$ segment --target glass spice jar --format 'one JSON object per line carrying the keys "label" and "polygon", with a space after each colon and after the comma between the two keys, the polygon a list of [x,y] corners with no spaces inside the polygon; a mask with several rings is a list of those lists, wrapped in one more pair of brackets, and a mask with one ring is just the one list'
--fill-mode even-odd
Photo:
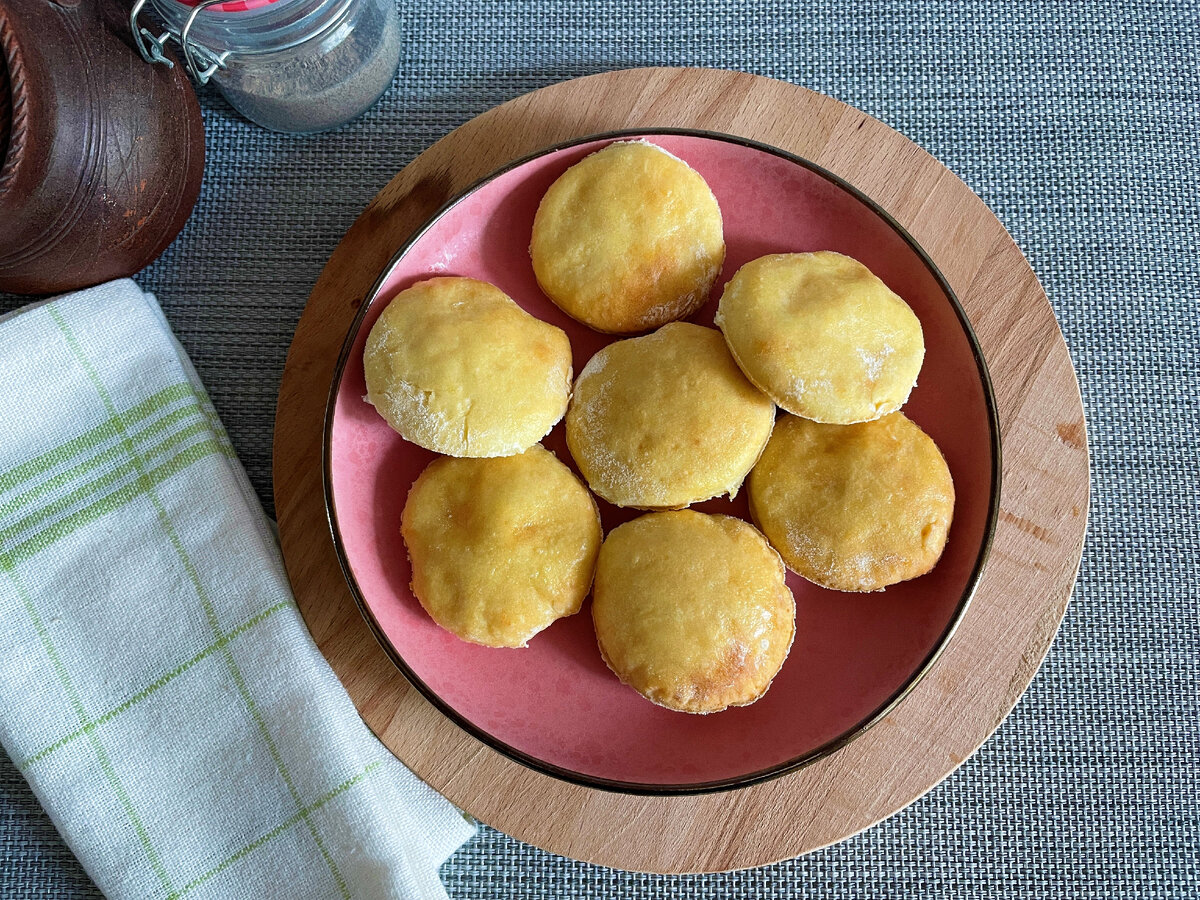
{"label": "glass spice jar", "polygon": [[[251,121],[278,132],[311,133],[339,127],[372,107],[392,82],[401,54],[400,24],[395,0],[137,0],[130,17],[134,37],[144,57],[151,62],[166,62],[161,49],[169,39],[179,43],[189,71],[201,84],[211,79],[231,105]],[[139,21],[139,14],[149,2],[166,28],[160,34]]]}

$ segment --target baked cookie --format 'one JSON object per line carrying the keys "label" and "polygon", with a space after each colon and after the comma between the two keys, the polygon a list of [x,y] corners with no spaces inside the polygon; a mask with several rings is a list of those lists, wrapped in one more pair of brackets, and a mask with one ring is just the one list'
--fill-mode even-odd
{"label": "baked cookie", "polygon": [[906,401],[915,383],[925,354],[921,324],[907,304],[860,262],[836,252],[767,255],[743,265],[725,287],[715,319],[744,373],[784,410],[819,422],[843,424],[868,421],[898,410]]}
{"label": "baked cookie", "polygon": [[774,405],[742,375],[717,330],[688,323],[669,323],[650,335],[615,342],[598,351],[580,373],[566,419],[566,440],[577,465],[595,493],[617,506],[641,508],[678,508],[726,493],[734,496],[768,440],[774,420]]}
{"label": "baked cookie", "polygon": [[751,515],[792,571],[824,587],[844,591],[872,591],[928,573],[938,561],[945,546],[953,514],[955,491],[947,463],[931,438],[900,412],[871,422],[843,426],[822,424],[785,414],[779,419],[763,456],[751,474],[748,487]]}
{"label": "baked cookie", "polygon": [[658,705],[683,712],[708,713],[752,703],[764,694],[789,653],[795,630],[795,607],[780,557],[754,527],[737,518],[685,510],[646,514],[611,531],[601,547],[593,596],[592,614],[600,649],[607,664],[621,680]]}
{"label": "baked cookie", "polygon": [[594,499],[567,466],[538,444],[520,455],[493,459],[438,458],[428,465],[411,487],[402,515],[401,531],[412,563],[412,591],[436,623],[466,641],[493,647],[519,647],[558,618],[576,613],[589,590],[602,537],[599,515]]}
{"label": "baked cookie", "polygon": [[391,427],[412,443],[436,452],[457,457],[495,457],[520,453],[540,441],[563,416],[569,399],[572,374],[570,343],[565,332],[528,314],[498,288],[487,283],[462,277],[437,277],[418,283],[394,296],[372,328],[363,351],[367,397]]}
{"label": "baked cookie", "polygon": [[615,142],[572,166],[550,186],[539,205],[534,222],[530,251],[536,278],[544,291],[565,313],[597,330],[610,333],[631,333],[648,330],[691,314],[705,302],[724,260],[722,217],[716,200],[703,178],[682,161],[658,147],[642,141]]}

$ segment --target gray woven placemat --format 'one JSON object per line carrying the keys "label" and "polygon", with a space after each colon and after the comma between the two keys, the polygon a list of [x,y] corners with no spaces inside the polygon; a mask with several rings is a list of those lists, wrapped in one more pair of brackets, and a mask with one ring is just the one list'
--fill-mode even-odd
{"label": "gray woven placemat", "polygon": [[[338,133],[309,138],[283,138],[246,125],[206,91],[209,161],[201,200],[183,236],[139,281],[158,296],[198,368],[264,501],[270,505],[270,450],[275,394],[290,336],[312,283],[343,231],[388,178],[443,133],[502,100],[565,78],[634,65],[703,65],[744,69],[827,92],[874,115],[924,146],[972,186],[1007,225],[1042,280],[1058,315],[1080,377],[1093,455],[1093,510],[1079,586],[1049,659],[1016,710],[980,752],[926,798],[862,836],[796,861],[724,877],[666,878],[624,874],[551,856],[486,829],[448,863],[443,872],[452,897],[464,898],[749,898],[1017,897],[1182,898],[1200,895],[1200,526],[1200,432],[1196,411],[1200,366],[1200,206],[1194,181],[1200,159],[1200,9],[1192,2],[991,4],[795,2],[504,3],[428,0],[402,6],[407,45],[399,79],[375,111]],[[0,753],[0,898],[97,897],[8,760]]]}

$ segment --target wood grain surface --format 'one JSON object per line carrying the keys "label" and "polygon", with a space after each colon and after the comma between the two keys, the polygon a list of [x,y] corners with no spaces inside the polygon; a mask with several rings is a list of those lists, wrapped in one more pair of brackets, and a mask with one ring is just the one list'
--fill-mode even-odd
{"label": "wood grain surface", "polygon": [[[373,731],[417,774],[473,816],[517,838],[566,856],[624,869],[664,873],[723,871],[775,862],[845,839],[908,805],[946,777],[998,727],[1029,683],[1057,632],[1078,570],[1089,502],[1088,455],[1084,420],[1076,377],[1049,303],[1027,263],[999,221],[961,181],[920,148],[878,121],[829,97],[770,79],[720,70],[636,69],[602,74],[550,86],[492,109],[444,137],[395,177],[362,214],[329,259],[297,327],[280,388],[274,443],[274,490],[284,555],[298,604],[315,639]],[[328,530],[321,485],[321,439],[324,408],[338,350],[356,311],[382,268],[409,234],[454,194],[495,168],[547,145],[591,133],[638,127],[702,128],[756,139],[808,158],[850,181],[892,214],[929,253],[958,294],[981,341],[995,385],[1003,441],[1003,494],[994,546],[977,594],[957,633],[933,670],[883,722],[833,755],[781,779],[736,791],[695,796],[645,797],[588,789],[533,772],[481,744],[447,720],[410,687],[376,644],[343,582]]]}

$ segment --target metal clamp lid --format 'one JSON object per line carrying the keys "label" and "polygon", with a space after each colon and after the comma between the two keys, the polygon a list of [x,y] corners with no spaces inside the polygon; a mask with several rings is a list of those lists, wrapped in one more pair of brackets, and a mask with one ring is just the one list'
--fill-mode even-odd
{"label": "metal clamp lid", "polygon": [[202,0],[193,7],[182,29],[177,34],[167,27],[158,35],[140,25],[137,18],[146,5],[147,0],[136,0],[130,12],[130,26],[135,44],[144,60],[149,63],[160,63],[173,68],[174,62],[163,53],[167,42],[173,40],[180,45],[183,54],[186,71],[198,84],[203,85],[220,69],[225,67],[231,51],[225,50],[218,53],[197,42],[190,36],[190,32],[199,14],[205,9],[226,0]]}

